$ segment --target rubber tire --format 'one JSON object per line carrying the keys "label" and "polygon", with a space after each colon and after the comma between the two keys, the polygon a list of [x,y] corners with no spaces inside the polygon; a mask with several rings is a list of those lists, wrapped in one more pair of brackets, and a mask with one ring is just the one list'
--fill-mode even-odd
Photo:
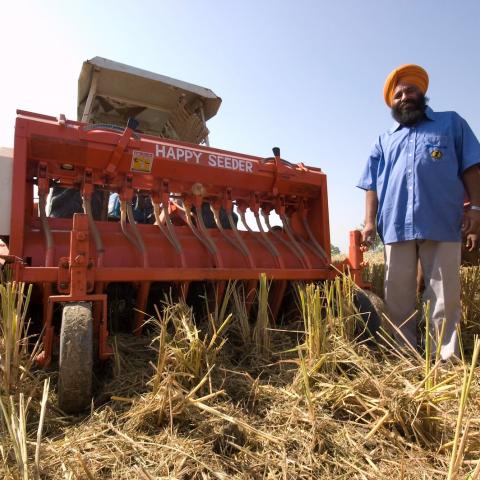
{"label": "rubber tire", "polygon": [[354,303],[358,311],[361,315],[365,325],[361,332],[359,332],[361,340],[370,340],[377,337],[379,331],[382,325],[382,314],[385,309],[383,300],[371,291],[367,290],[358,290],[355,294],[354,299]]}
{"label": "rubber tire", "polygon": [[58,395],[58,405],[66,413],[77,413],[89,406],[92,398],[93,354],[93,321],[91,304],[87,302],[68,303],[63,307],[60,339],[59,368]]}

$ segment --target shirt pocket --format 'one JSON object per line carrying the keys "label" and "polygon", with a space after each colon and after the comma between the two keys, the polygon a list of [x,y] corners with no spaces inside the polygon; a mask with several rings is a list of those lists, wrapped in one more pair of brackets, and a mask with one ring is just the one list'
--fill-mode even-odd
{"label": "shirt pocket", "polygon": [[452,148],[449,144],[449,137],[444,135],[426,134],[422,140],[422,149],[425,156],[428,160],[432,161],[437,162],[450,157],[452,152]]}
{"label": "shirt pocket", "polygon": [[448,137],[444,135],[433,135],[429,134],[431,135],[425,135],[424,140],[425,144],[428,146],[446,148],[448,141]]}

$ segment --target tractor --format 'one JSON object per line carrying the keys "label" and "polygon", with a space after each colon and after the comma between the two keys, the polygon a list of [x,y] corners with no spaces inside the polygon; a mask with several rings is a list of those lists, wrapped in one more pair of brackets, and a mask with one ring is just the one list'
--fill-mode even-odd
{"label": "tractor", "polygon": [[363,287],[360,231],[351,231],[348,260],[332,266],[326,174],[319,168],[283,160],[279,148],[273,148],[273,156],[261,157],[211,148],[206,122],[217,113],[222,100],[211,90],[95,56],[83,64],[78,83],[78,120],[17,110],[13,150],[0,149],[2,172],[0,237],[0,257],[9,267],[12,280],[34,284],[33,310],[41,326],[43,349],[35,360],[45,367],[58,358],[58,405],[66,412],[77,412],[89,405],[92,394],[92,370],[95,359],[107,360],[113,355],[108,341],[113,285],[128,286],[135,308],[131,330],[137,335],[141,334],[149,298],[155,285],[166,285],[184,299],[191,298],[199,284],[208,284],[211,294],[221,299],[228,281],[235,280],[244,284],[249,306],[262,273],[271,281],[269,308],[273,320],[280,313],[290,281],[327,281],[347,270],[359,287]]}

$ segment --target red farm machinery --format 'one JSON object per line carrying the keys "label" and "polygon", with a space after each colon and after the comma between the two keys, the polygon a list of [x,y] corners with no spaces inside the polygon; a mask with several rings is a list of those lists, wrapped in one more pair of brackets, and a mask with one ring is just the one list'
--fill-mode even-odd
{"label": "red farm machinery", "polygon": [[[216,114],[222,100],[207,89],[97,57],[84,63],[79,80],[78,121],[26,112],[17,111],[13,156],[0,150],[6,173],[12,168],[12,177],[2,195],[11,195],[10,212],[4,210],[1,234],[5,243],[3,259],[10,264],[12,279],[34,284],[38,306],[37,314],[43,325],[43,350],[36,360],[43,365],[49,365],[59,343],[59,402],[65,411],[77,411],[90,402],[93,356],[106,361],[112,354],[108,341],[109,285],[131,284],[135,299],[133,331],[139,335],[152,286],[158,283],[171,285],[186,299],[195,281],[212,285],[218,299],[229,280],[244,282],[246,292],[253,292],[262,272],[272,281],[269,300],[272,319],[279,313],[289,280],[319,281],[333,278],[346,267],[356,282],[361,285],[361,254],[359,232],[351,232],[349,258],[339,266],[331,266],[327,177],[320,169],[287,162],[276,148],[272,157],[264,158],[210,148],[206,121]],[[138,204],[149,205],[149,220],[139,219],[136,214],[145,210]],[[116,201],[117,213],[111,207]]]}

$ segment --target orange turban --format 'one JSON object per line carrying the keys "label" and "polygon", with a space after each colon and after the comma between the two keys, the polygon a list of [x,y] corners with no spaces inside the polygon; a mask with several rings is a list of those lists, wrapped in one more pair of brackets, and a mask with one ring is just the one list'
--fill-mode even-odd
{"label": "orange turban", "polygon": [[410,84],[412,84],[419,88],[419,89],[424,95],[428,89],[429,79],[427,72],[420,66],[413,64],[406,64],[398,67],[389,74],[384,85],[384,100],[390,108],[393,100],[393,92],[400,81]]}

